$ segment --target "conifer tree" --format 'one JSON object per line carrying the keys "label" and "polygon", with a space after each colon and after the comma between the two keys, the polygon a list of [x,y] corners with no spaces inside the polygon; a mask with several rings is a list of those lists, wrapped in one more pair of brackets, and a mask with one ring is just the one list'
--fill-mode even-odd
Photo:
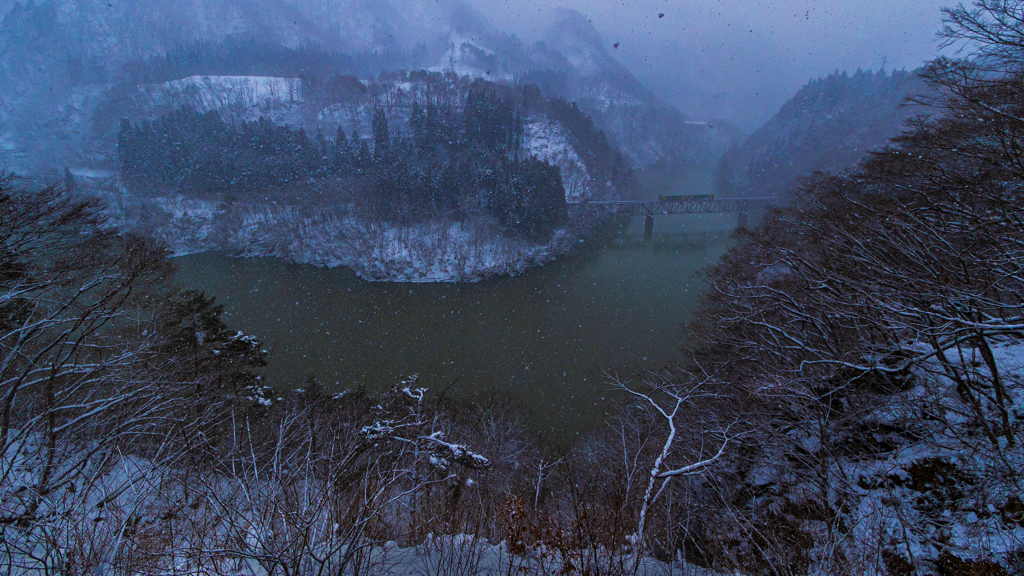
{"label": "conifer tree", "polygon": [[372,129],[374,141],[374,148],[373,157],[375,162],[381,163],[385,162],[389,155],[391,141],[389,131],[388,119],[383,109],[378,109],[374,111],[372,122]]}

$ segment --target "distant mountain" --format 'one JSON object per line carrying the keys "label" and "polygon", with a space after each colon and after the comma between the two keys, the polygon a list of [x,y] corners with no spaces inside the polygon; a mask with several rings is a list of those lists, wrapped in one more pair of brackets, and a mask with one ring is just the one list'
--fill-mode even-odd
{"label": "distant mountain", "polygon": [[725,123],[694,122],[676,108],[663,102],[644,86],[633,74],[610,55],[599,33],[583,15],[573,10],[561,9],[542,40],[529,46],[515,36],[484,29],[464,29],[462,33],[452,34],[442,65],[465,75],[537,84],[546,92],[577,102],[608,134],[613,143],[622,148],[641,167],[663,159],[673,162],[707,162],[718,158],[730,145],[738,140],[738,131]]}
{"label": "distant mountain", "polygon": [[[361,65],[337,70],[367,80],[388,69],[444,71],[501,82],[537,83],[545,92],[576,102],[640,167],[664,158],[671,162],[707,162],[719,157],[737,137],[726,125],[694,122],[656,97],[610,55],[596,29],[578,12],[561,10],[542,41],[530,44],[490,26],[473,9],[456,0],[185,0],[96,2],[89,0],[0,2],[0,163],[37,173],[43,165],[57,170],[66,164],[94,163],[109,150],[114,123],[93,121],[100,102],[112,102],[109,92],[118,90],[138,64],[157,57],[176,58],[198,42],[209,44],[257,37],[261,44],[296,50],[309,48],[353,57]],[[273,75],[298,77],[303,70],[274,69]],[[272,75],[270,70],[246,70],[245,75]],[[193,70],[190,74],[225,74],[212,70]]]}
{"label": "distant mountain", "polygon": [[853,166],[869,152],[885,146],[889,139],[899,134],[906,120],[921,111],[905,104],[908,95],[925,93],[927,88],[916,72],[897,71],[892,73],[859,71],[853,75],[837,73],[808,83],[772,118],[744,142],[728,151],[720,161],[716,171],[717,187],[722,194],[749,196],[785,196],[798,185],[798,179],[817,171],[837,172]]}

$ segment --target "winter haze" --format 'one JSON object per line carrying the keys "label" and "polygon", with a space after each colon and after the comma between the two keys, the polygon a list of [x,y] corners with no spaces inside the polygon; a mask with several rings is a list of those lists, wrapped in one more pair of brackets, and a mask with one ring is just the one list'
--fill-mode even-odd
{"label": "winter haze", "polygon": [[727,119],[751,131],[762,123],[807,80],[839,70],[915,68],[934,56],[941,17],[940,8],[951,4],[940,0],[864,0],[860,1],[780,0],[574,0],[551,2],[543,0],[477,0],[470,3],[493,24],[532,39],[554,15],[553,5],[576,10],[589,18],[608,45],[621,43],[613,55],[665,100],[695,117]]}

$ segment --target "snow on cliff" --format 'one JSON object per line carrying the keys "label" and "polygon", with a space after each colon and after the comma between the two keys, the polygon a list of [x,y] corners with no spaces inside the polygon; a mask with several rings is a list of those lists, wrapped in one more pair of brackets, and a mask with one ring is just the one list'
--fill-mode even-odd
{"label": "snow on cliff", "polygon": [[536,118],[525,124],[524,147],[527,153],[560,168],[566,192],[566,201],[573,202],[589,196],[591,192],[591,182],[584,163],[570,142],[568,132],[559,124],[543,118]]}

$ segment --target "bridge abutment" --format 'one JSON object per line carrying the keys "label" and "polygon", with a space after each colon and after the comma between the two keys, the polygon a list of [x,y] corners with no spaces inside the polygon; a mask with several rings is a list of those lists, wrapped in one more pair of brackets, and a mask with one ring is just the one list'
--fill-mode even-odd
{"label": "bridge abutment", "polygon": [[645,216],[644,235],[644,239],[650,239],[653,234],[654,222],[654,218],[650,215]]}

